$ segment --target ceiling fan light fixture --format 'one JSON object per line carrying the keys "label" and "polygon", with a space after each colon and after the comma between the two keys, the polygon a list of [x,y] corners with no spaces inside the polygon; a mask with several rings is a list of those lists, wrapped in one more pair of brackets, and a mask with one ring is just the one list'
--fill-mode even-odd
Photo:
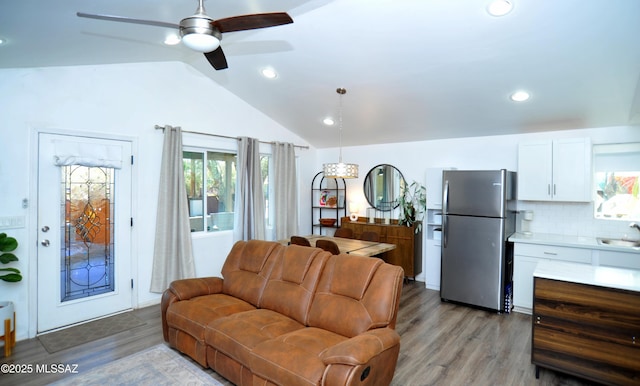
{"label": "ceiling fan light fixture", "polygon": [[205,15],[195,15],[184,19],[180,23],[180,33],[183,43],[188,47],[196,51],[205,53],[214,51],[220,46],[221,34],[215,27],[212,19]]}

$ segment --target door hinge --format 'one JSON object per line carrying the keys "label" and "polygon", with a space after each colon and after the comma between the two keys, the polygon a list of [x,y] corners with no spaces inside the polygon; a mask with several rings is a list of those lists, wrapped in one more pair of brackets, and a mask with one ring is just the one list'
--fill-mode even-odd
{"label": "door hinge", "polygon": [[135,280],[131,279],[131,289],[135,288],[134,287],[134,281]]}
{"label": "door hinge", "polygon": [[131,165],[135,164],[134,163],[134,157],[135,156],[131,155]]}

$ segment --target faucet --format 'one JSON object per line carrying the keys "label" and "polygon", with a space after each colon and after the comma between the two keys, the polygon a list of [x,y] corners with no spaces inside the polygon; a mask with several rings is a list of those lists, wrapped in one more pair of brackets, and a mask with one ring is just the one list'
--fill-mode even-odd
{"label": "faucet", "polygon": [[630,222],[629,227],[634,228],[636,228],[639,232],[640,230],[640,224],[633,222],[635,223],[631,223]]}

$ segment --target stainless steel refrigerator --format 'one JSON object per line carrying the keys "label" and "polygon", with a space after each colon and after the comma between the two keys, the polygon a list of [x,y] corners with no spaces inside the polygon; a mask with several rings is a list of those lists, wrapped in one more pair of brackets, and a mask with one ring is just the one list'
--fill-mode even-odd
{"label": "stainless steel refrigerator", "polygon": [[443,209],[441,255],[441,283],[440,292],[442,300],[457,302],[502,312],[509,310],[505,308],[505,299],[509,294],[513,269],[513,246],[506,240],[515,231],[516,173],[502,169],[486,171],[443,170]]}

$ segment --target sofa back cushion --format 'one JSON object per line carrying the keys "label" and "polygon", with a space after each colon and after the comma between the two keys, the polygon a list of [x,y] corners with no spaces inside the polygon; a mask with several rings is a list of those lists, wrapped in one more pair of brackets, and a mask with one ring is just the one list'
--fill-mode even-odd
{"label": "sofa back cushion", "polygon": [[401,267],[388,264],[377,258],[373,258],[341,254],[329,258],[322,273],[311,307],[309,315],[308,325],[332,331],[347,337],[352,337],[374,328],[385,327],[395,328],[396,320],[403,280],[404,273]]}
{"label": "sofa back cushion", "polygon": [[320,275],[330,254],[320,249],[295,245],[290,245],[281,250],[278,257],[275,261],[273,271],[264,291],[259,307],[266,308],[287,316],[302,324],[306,324],[312,299],[318,284]]}
{"label": "sofa back cushion", "polygon": [[271,272],[276,258],[284,247],[280,243],[258,240],[252,240],[248,241],[239,241],[234,244],[222,268],[223,284],[223,293],[230,295],[243,300],[257,307]]}

